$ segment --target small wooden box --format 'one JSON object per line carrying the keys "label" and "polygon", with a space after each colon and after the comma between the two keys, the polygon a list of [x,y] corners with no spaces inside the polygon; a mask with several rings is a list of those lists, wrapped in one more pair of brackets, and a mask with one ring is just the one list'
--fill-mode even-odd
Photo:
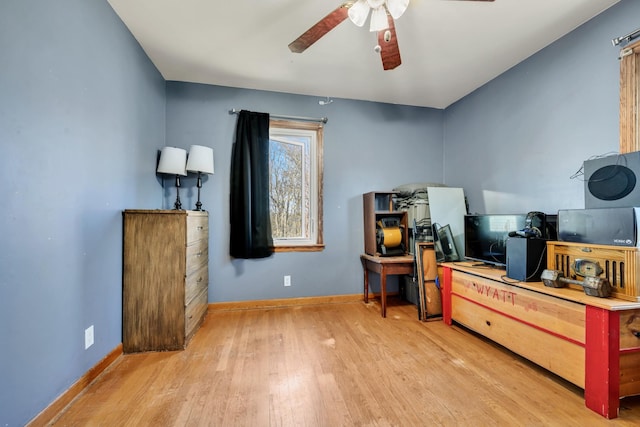
{"label": "small wooden box", "polygon": [[[549,241],[547,245],[547,269],[561,270],[566,278],[577,279],[573,269],[573,265],[576,259],[588,260],[598,263],[603,270],[601,277],[607,277],[612,287],[612,297],[636,302],[640,301],[640,293],[637,273],[638,265],[640,265],[640,249],[636,247],[627,247],[569,242]],[[568,285],[572,288],[583,289],[577,285]]]}

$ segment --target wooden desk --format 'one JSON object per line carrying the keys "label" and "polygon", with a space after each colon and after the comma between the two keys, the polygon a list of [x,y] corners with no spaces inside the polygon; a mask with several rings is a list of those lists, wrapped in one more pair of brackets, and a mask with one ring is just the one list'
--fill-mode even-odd
{"label": "wooden desk", "polygon": [[504,270],[474,267],[465,263],[444,263],[443,268],[443,321],[449,326],[455,321],[485,336],[584,389],[585,405],[606,418],[614,418],[618,416],[620,398],[640,394],[640,310],[640,303],[611,298],[599,298],[585,295],[582,290],[546,287],[540,282],[520,282],[507,279]]}
{"label": "wooden desk", "polygon": [[364,302],[368,304],[369,280],[369,271],[380,274],[381,300],[381,313],[382,317],[386,317],[386,279],[387,275],[398,275],[413,274],[414,270],[414,259],[411,255],[387,257],[378,256],[374,256],[366,254],[361,254],[361,260],[364,272]]}

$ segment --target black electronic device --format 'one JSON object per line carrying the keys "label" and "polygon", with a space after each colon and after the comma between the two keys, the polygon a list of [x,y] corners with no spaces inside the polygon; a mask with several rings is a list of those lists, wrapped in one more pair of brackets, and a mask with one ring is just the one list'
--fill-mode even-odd
{"label": "black electronic device", "polygon": [[464,232],[465,250],[464,255],[465,259],[484,263],[502,267],[506,267],[507,255],[506,243],[509,236],[509,232],[516,230],[522,230],[525,226],[526,214],[469,214],[464,216]]}
{"label": "black electronic device", "polygon": [[618,207],[614,208],[574,209],[558,210],[558,240],[562,241],[632,247],[640,246],[640,207]]}
{"label": "black electronic device", "polygon": [[547,214],[545,218],[545,233],[544,238],[548,240],[555,241],[558,239],[558,214]]}
{"label": "black electronic device", "polygon": [[587,160],[583,163],[585,202],[585,208],[589,209],[596,208],[635,207],[640,205],[640,151],[619,154]]}
{"label": "black electronic device", "polygon": [[546,249],[546,240],[541,238],[526,238],[514,237],[507,240],[506,249],[507,257],[506,274],[509,278],[524,282],[540,281],[540,277],[547,264]]}
{"label": "black electronic device", "polygon": [[452,262],[460,260],[460,256],[449,224],[441,227],[437,224],[433,224],[434,247],[436,255],[436,262]]}
{"label": "black electronic device", "polygon": [[508,233],[509,237],[516,237],[516,236],[528,238],[541,238],[546,237],[546,215],[542,212],[536,211],[532,211],[527,214],[525,220],[525,224],[522,230],[514,231]]}

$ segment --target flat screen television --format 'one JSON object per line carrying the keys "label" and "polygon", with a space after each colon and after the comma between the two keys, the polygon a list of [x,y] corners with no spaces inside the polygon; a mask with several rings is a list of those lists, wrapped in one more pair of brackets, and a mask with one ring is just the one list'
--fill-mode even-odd
{"label": "flat screen television", "polygon": [[506,267],[506,242],[509,237],[509,232],[522,230],[525,225],[526,214],[470,214],[465,216],[464,225],[465,259],[501,267]]}

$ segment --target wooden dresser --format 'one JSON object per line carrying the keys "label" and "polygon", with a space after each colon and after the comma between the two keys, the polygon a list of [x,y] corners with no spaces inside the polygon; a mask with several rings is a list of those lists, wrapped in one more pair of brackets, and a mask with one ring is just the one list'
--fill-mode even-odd
{"label": "wooden dresser", "polygon": [[208,305],[208,213],[203,211],[165,210],[125,210],[123,214],[124,223],[123,262],[123,347],[125,353],[184,349],[190,339],[201,324],[206,314]]}

